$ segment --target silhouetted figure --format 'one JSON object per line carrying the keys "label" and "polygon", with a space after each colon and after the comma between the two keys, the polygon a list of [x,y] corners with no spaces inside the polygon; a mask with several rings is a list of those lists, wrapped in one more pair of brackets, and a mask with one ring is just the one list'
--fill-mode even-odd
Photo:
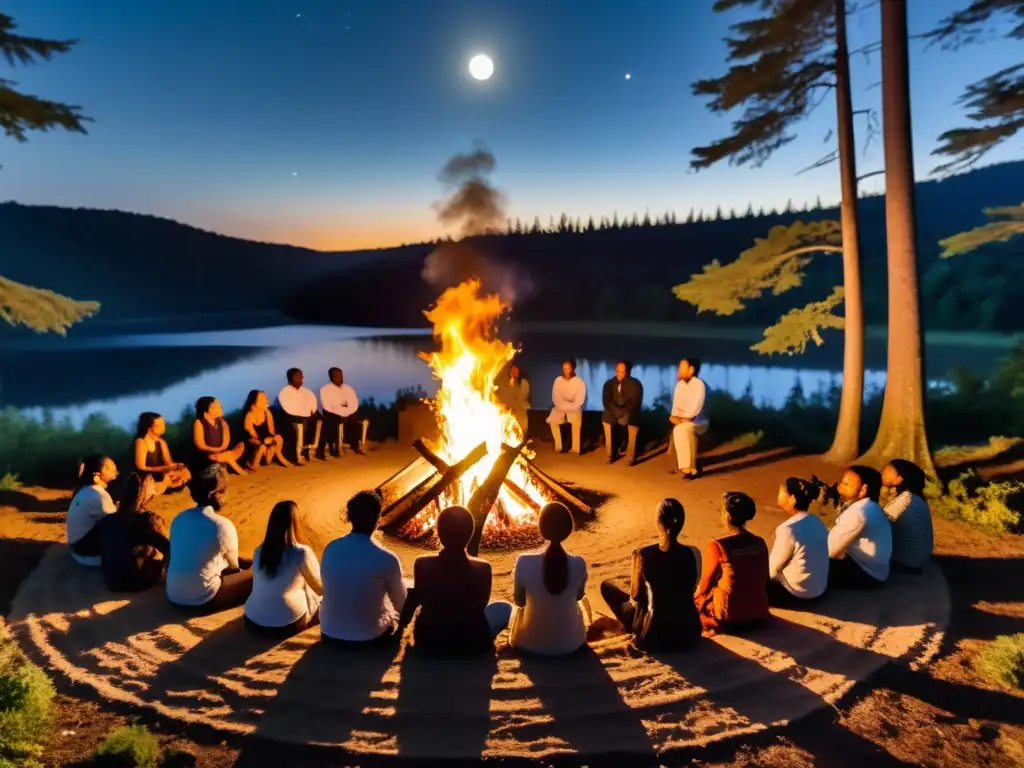
{"label": "silhouetted figure", "polygon": [[635,550],[633,554],[630,591],[626,593],[608,579],[601,584],[601,594],[615,616],[632,636],[634,645],[641,650],[656,652],[672,652],[690,650],[701,639],[702,627],[693,598],[698,576],[698,558],[691,547],[679,543],[678,538],[685,521],[685,512],[679,500],[668,498],[659,503],[656,513],[656,522],[660,541]]}
{"label": "silhouetted figure", "polygon": [[104,529],[101,562],[101,571],[107,588],[116,592],[132,592],[148,590],[162,581],[169,556],[169,542],[166,525],[161,517],[149,510],[148,505],[157,496],[155,479],[150,475],[133,473],[128,477],[117,512],[111,516]]}
{"label": "silhouetted figure", "polygon": [[511,603],[503,601],[490,602],[492,575],[490,562],[467,555],[466,549],[474,530],[474,519],[464,507],[450,507],[440,512],[435,528],[442,547],[439,553],[418,557],[414,565],[414,588],[410,589],[405,611],[411,613],[418,605],[419,609],[413,628],[415,647],[431,655],[456,658],[477,656],[493,652],[493,643],[498,634],[508,626],[513,607]]}
{"label": "silhouetted figure", "polygon": [[765,542],[759,537],[747,531],[744,526],[755,516],[756,508],[754,501],[744,493],[730,492],[723,495],[721,521],[729,535],[709,541],[703,555],[702,576],[694,597],[704,630],[710,633],[717,631],[735,633],[754,628],[770,615],[767,588],[769,577],[769,554]]}
{"label": "silhouetted figure", "polygon": [[614,435],[619,427],[625,427],[628,436],[627,459],[631,466],[636,463],[636,447],[638,432],[638,422],[643,400],[643,388],[640,381],[632,377],[630,364],[625,361],[618,361],[615,368],[615,376],[604,384],[602,395],[603,407],[602,421],[604,433],[607,461],[612,464],[617,457]]}

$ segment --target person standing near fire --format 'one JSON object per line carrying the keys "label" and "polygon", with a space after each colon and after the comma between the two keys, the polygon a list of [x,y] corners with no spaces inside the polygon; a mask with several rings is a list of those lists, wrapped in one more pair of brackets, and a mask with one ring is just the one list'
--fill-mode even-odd
{"label": "person standing near fire", "polygon": [[708,430],[708,420],[705,412],[706,390],[705,384],[698,376],[700,369],[700,361],[695,358],[682,358],[678,368],[678,382],[675,388],[671,413],[669,421],[672,426],[670,448],[675,452],[676,468],[684,479],[696,477],[698,473],[697,464],[697,437]]}
{"label": "person standing near fire", "polygon": [[291,368],[286,373],[288,384],[278,394],[278,403],[284,419],[293,426],[296,440],[296,463],[305,463],[304,453],[312,458],[320,442],[323,418],[320,412],[317,397],[313,392],[304,386],[304,374],[299,368]]}
{"label": "person standing near fire", "polygon": [[361,427],[360,439],[355,448],[356,453],[362,454],[367,435],[369,422],[366,418],[358,422],[353,418],[358,410],[359,402],[355,389],[350,385],[345,383],[342,369],[334,366],[328,370],[329,382],[320,388],[320,399],[325,427],[324,445],[319,448],[324,456],[330,448],[336,457],[344,454],[344,429],[347,424],[358,423]]}
{"label": "person standing near fire", "polygon": [[638,421],[643,399],[643,385],[631,375],[632,364],[620,359],[615,368],[615,376],[605,383],[602,394],[603,408],[602,421],[607,459],[609,465],[617,459],[617,453],[613,440],[613,434],[617,426],[625,427],[628,435],[627,454],[628,463],[632,467],[636,462],[636,447],[638,432]]}
{"label": "person standing near fire", "polygon": [[508,378],[497,386],[497,396],[500,402],[509,410],[520,426],[524,441],[528,433],[528,412],[530,408],[530,385],[529,380],[523,377],[521,367],[514,362],[508,369]]}
{"label": "person standing near fire", "polygon": [[582,412],[586,399],[586,386],[582,379],[576,375],[576,361],[567,358],[562,365],[562,374],[555,380],[552,390],[553,407],[547,420],[552,432],[556,452],[561,453],[563,450],[561,434],[561,426],[566,423],[570,424],[572,435],[572,453],[578,456],[581,452],[581,438]]}

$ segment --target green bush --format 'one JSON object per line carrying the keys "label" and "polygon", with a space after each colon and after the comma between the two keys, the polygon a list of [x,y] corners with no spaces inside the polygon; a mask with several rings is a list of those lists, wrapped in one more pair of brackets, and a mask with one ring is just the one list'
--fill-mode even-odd
{"label": "green bush", "polygon": [[992,683],[1018,689],[1024,689],[1024,632],[1011,635],[998,636],[981,651],[974,661],[974,668],[982,678]]}
{"label": "green bush", "polygon": [[0,476],[0,493],[7,491],[16,491],[22,488],[22,484],[18,475],[9,472]]}
{"label": "green bush", "polygon": [[53,722],[52,703],[55,693],[52,683],[39,668],[29,663],[13,641],[6,634],[6,630],[0,625],[0,764],[25,765],[40,755],[51,733]]}
{"label": "green bush", "polygon": [[1010,501],[1024,494],[1024,483],[1010,481],[985,483],[973,470],[968,470],[950,482],[944,491],[939,480],[930,480],[926,490],[926,495],[933,513],[946,519],[962,522],[975,529],[994,536],[1004,533],[1019,531],[1022,516],[1010,506]]}
{"label": "green bush", "polygon": [[99,766],[109,766],[113,768],[156,768],[161,758],[161,750],[157,740],[144,725],[133,725],[118,728],[111,732],[97,750],[95,764]]}

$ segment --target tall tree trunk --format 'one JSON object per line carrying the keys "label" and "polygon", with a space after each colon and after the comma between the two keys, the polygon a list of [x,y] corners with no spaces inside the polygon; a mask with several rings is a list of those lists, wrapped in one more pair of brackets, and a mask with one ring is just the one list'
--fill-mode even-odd
{"label": "tall tree trunk", "polygon": [[832,464],[850,464],[860,451],[859,436],[863,397],[864,363],[864,326],[860,263],[857,168],[846,22],[846,0],[836,0],[836,83],[837,131],[841,189],[841,216],[844,286],[844,356],[842,386],[838,421],[833,444],[823,458]]}
{"label": "tall tree trunk", "polygon": [[862,459],[863,463],[878,467],[893,458],[903,458],[914,462],[931,475],[935,471],[927,441],[924,408],[924,351],[916,257],[914,190],[909,80],[907,12],[907,0],[881,0],[882,46],[882,97],[886,192],[886,224],[888,267],[888,336],[887,375],[880,425],[874,443]]}

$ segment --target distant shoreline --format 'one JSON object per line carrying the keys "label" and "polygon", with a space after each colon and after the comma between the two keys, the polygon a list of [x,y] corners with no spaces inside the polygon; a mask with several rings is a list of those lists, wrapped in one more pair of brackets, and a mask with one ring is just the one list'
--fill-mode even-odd
{"label": "distant shoreline", "polygon": [[[547,334],[625,336],[635,337],[640,336],[671,339],[699,339],[732,341],[756,343],[762,339],[763,329],[748,327],[715,327],[703,325],[643,321],[606,323],[589,321],[573,322],[519,322],[511,321],[510,325],[513,332],[521,334]],[[1024,342],[1024,332],[1009,334],[1002,333],[947,331],[927,331],[925,335],[926,345],[961,347],[967,346],[1000,349],[1011,349],[1019,343]],[[887,337],[886,327],[867,327],[866,338],[872,341],[884,341]]]}

